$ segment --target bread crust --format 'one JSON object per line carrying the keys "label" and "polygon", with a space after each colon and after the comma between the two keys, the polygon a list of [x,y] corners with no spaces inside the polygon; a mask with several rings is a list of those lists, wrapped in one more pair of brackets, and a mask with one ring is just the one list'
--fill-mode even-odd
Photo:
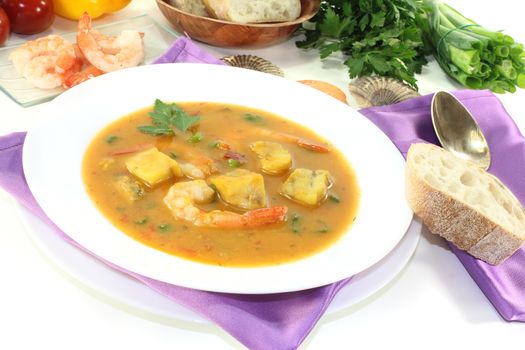
{"label": "bread crust", "polygon": [[468,250],[492,230],[495,224],[478,213],[466,205],[435,189],[419,178],[411,168],[410,164],[407,164],[406,187],[409,205],[417,216],[419,216],[431,232],[439,235],[452,242],[459,248],[463,250]]}
{"label": "bread crust", "polygon": [[498,227],[496,227],[493,231],[484,237],[468,250],[468,253],[480,259],[493,265],[497,265],[503,262],[522,246],[523,240],[513,234]]}
{"label": "bread crust", "polygon": [[[470,205],[464,202],[452,193],[447,193],[438,189],[422,177],[417,164],[413,159],[414,145],[412,145],[407,155],[406,176],[406,195],[409,205],[417,216],[421,218],[424,223],[432,233],[440,236],[453,243],[459,248],[466,251],[473,256],[490,264],[499,264],[515,252],[525,241],[525,232],[516,233],[504,228],[502,224],[497,223],[487,217]],[[462,162],[459,158],[456,162]],[[467,168],[471,165],[466,164]]]}

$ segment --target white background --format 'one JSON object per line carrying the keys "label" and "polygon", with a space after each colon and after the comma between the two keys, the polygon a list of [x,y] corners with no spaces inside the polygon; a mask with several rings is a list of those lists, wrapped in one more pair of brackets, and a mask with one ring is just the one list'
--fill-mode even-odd
{"label": "white background", "polygon": [[[51,264],[32,243],[22,226],[10,196],[0,190],[0,345],[0,349],[103,349],[110,348],[145,349],[244,349],[236,340],[216,326],[181,322],[144,313],[111,300],[72,279]],[[413,258],[402,273],[378,293],[359,304],[336,314],[324,317],[302,345],[300,349],[386,348],[433,349],[465,347],[483,349],[522,346],[525,332],[525,325],[518,323],[507,323],[501,318],[442,240],[425,232]],[[252,51],[219,49],[203,46],[219,57],[235,53],[253,53],[270,60],[282,67],[290,79],[319,79],[331,82],[346,90],[348,80],[344,68],[333,58],[321,64],[315,52],[302,53],[292,41],[270,48]],[[498,1],[450,0],[450,4],[464,14],[491,29],[502,29],[520,42],[525,42],[522,14],[517,1],[505,0]],[[0,95],[0,134],[28,129],[38,118],[39,107],[22,109],[4,95]],[[458,89],[432,61],[418,79],[422,94],[441,89]],[[135,0],[126,9],[97,23],[138,15],[146,12],[160,21],[164,21],[154,1]],[[519,90],[516,94],[499,96],[521,129],[525,132],[524,92]],[[53,30],[74,31],[75,23],[57,18]],[[21,39],[13,36],[8,43],[16,42]]]}

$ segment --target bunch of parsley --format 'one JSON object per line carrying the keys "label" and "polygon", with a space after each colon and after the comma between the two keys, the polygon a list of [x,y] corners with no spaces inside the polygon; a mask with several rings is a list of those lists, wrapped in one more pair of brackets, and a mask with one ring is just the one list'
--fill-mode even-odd
{"label": "bunch of parsley", "polygon": [[350,78],[374,74],[393,77],[404,81],[410,85],[417,88],[414,74],[421,72],[422,66],[428,63],[424,55],[428,53],[423,42],[422,34],[416,23],[416,16],[418,8],[415,0],[331,0],[321,2],[320,10],[312,20],[303,25],[305,39],[295,43],[299,48],[319,50],[321,58],[325,58],[336,52],[342,52],[345,56],[345,64],[348,68]]}

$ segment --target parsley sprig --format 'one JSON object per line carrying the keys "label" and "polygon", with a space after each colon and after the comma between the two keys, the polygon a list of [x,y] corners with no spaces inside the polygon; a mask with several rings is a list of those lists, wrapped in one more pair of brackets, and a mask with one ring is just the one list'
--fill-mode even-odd
{"label": "parsley sprig", "polygon": [[139,126],[138,128],[141,132],[157,136],[164,135],[175,135],[175,129],[185,132],[193,125],[199,122],[200,117],[196,116],[192,117],[174,103],[168,104],[156,98],[153,111],[149,113],[153,125],[147,125]]}
{"label": "parsley sprig", "polygon": [[416,87],[415,73],[420,73],[422,66],[428,62],[425,57],[427,53],[423,41],[422,34],[416,22],[416,15],[419,11],[416,0],[330,0],[321,2],[321,8],[312,21],[315,27],[309,28],[310,23],[304,24],[305,39],[296,43],[298,47],[306,49],[319,49],[321,59],[325,58],[337,52],[342,52],[345,56],[344,63],[348,68],[350,78],[374,74],[395,77]]}

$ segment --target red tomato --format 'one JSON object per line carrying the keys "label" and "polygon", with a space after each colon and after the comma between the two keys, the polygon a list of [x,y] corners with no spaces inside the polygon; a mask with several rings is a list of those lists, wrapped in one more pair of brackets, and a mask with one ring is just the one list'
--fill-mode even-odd
{"label": "red tomato", "polygon": [[4,44],[8,37],[10,32],[10,25],[9,20],[4,10],[0,7],[0,46]]}
{"label": "red tomato", "polygon": [[52,0],[0,0],[0,5],[5,11],[9,18],[12,32],[28,35],[29,34],[35,34],[43,31],[49,27],[54,21],[54,12]]}

